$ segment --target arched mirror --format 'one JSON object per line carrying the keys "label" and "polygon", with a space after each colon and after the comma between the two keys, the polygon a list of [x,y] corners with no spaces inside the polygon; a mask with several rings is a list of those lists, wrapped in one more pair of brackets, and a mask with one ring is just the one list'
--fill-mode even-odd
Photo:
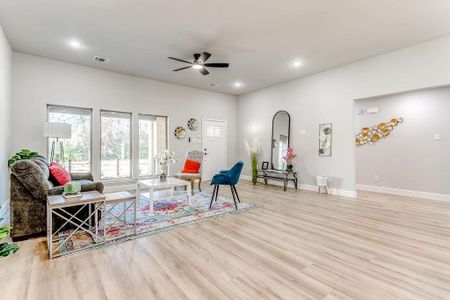
{"label": "arched mirror", "polygon": [[272,169],[277,170],[285,170],[285,162],[282,157],[285,156],[290,142],[290,118],[289,114],[285,111],[278,111],[274,116],[272,122],[272,142],[271,161],[271,165]]}

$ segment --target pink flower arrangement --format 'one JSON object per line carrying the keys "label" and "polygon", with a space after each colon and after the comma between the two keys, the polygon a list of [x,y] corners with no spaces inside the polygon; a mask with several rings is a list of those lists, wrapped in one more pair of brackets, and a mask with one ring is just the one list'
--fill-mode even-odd
{"label": "pink flower arrangement", "polygon": [[294,153],[294,149],[290,147],[287,150],[286,156],[283,156],[283,158],[286,162],[288,165],[292,165],[292,163],[295,159],[298,156]]}

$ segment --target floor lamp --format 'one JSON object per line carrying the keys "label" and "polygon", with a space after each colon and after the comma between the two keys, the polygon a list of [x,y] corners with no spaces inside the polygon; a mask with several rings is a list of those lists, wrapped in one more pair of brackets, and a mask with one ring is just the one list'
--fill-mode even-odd
{"label": "floor lamp", "polygon": [[53,162],[55,158],[55,148],[57,143],[59,143],[60,151],[60,161],[63,162],[64,160],[64,149],[63,142],[59,139],[67,138],[71,138],[71,124],[64,123],[50,122],[46,122],[44,125],[44,137],[49,138],[54,138],[54,140],[52,141],[50,157],[50,162]]}

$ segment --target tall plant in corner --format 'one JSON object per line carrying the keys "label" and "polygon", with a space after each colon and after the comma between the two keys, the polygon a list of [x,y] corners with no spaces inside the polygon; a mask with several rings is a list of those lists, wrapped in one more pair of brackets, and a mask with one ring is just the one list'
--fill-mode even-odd
{"label": "tall plant in corner", "polygon": [[256,183],[257,173],[258,157],[261,152],[261,145],[258,138],[253,138],[251,144],[245,139],[244,138],[244,142],[245,148],[249,156],[251,161],[252,173],[252,180],[254,184]]}

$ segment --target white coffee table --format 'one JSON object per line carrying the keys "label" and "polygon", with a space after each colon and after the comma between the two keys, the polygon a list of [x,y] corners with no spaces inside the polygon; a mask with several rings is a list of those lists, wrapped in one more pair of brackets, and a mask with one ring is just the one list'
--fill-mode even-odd
{"label": "white coffee table", "polygon": [[157,190],[165,190],[170,189],[171,193],[171,197],[173,197],[175,188],[178,187],[186,187],[188,205],[191,205],[192,196],[191,191],[191,185],[189,181],[182,180],[176,178],[168,177],[165,181],[161,181],[159,178],[155,178],[144,180],[137,180],[137,187],[136,191],[137,201],[139,201],[143,189],[149,189],[149,196],[150,214],[153,214],[154,208],[154,198],[153,193]]}

